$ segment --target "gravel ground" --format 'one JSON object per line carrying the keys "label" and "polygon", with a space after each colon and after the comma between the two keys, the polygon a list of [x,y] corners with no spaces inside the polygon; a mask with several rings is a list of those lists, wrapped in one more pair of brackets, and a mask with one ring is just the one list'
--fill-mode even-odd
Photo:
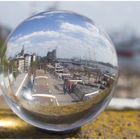
{"label": "gravel ground", "polygon": [[140,111],[138,110],[113,111],[114,110],[105,111],[94,121],[91,122],[81,127],[81,128],[74,132],[69,134],[55,134],[43,131],[28,124],[23,121],[14,114],[9,110],[0,110],[0,138],[39,138],[37,139],[44,138],[81,138],[79,139],[88,138],[127,138],[131,139],[136,138],[140,138]]}

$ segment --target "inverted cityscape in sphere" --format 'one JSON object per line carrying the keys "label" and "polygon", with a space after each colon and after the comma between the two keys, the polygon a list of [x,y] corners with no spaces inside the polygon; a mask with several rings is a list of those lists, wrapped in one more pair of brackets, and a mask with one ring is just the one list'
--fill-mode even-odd
{"label": "inverted cityscape in sphere", "polygon": [[116,52],[111,41],[107,35],[95,25],[95,23],[88,18],[72,12],[64,11],[54,11],[50,12],[43,12],[29,18],[24,21],[12,32],[4,46],[1,59],[0,72],[1,77],[0,86],[6,101],[13,111],[24,120],[33,125],[47,130],[56,131],[65,131],[80,127],[80,126],[93,119],[107,106],[113,95],[113,90],[116,84],[118,73],[118,68]]}

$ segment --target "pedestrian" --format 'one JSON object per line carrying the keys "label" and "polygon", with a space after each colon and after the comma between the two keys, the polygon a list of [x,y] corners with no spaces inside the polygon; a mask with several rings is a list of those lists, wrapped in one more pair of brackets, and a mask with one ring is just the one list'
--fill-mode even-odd
{"label": "pedestrian", "polygon": [[67,81],[68,80],[64,79],[63,89],[64,95],[67,93]]}
{"label": "pedestrian", "polygon": [[69,80],[68,85],[69,94],[73,93],[72,92],[72,86],[73,84],[71,80]]}

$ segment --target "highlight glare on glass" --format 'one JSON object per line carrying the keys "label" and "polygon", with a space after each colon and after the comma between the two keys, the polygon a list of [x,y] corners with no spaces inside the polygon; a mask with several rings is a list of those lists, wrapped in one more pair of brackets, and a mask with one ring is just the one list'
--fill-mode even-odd
{"label": "highlight glare on glass", "polygon": [[113,90],[116,84],[118,73],[118,66],[116,53],[112,43],[107,35],[97,27],[93,21],[86,17],[72,12],[64,11],[53,11],[47,12],[40,13],[25,20],[14,30],[9,37],[3,48],[0,64],[0,75],[1,79],[0,84],[5,99],[12,110],[21,118],[31,124],[40,128],[53,131],[65,131],[77,128],[93,119],[107,106],[113,95]]}

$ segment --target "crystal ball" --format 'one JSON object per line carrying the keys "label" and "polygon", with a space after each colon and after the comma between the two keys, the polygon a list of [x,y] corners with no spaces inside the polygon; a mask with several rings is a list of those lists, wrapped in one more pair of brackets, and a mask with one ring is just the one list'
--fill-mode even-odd
{"label": "crystal ball", "polygon": [[0,87],[3,93],[4,98],[11,109],[21,118],[30,124],[43,129],[56,132],[71,131],[94,119],[102,111],[106,108],[112,97],[114,88],[115,88],[118,77],[118,65],[116,51],[109,37],[103,30],[96,26],[92,20],[86,17],[73,12],[59,10],[61,11],[48,11],[37,14],[25,20],[10,34],[3,48],[0,63]]}

